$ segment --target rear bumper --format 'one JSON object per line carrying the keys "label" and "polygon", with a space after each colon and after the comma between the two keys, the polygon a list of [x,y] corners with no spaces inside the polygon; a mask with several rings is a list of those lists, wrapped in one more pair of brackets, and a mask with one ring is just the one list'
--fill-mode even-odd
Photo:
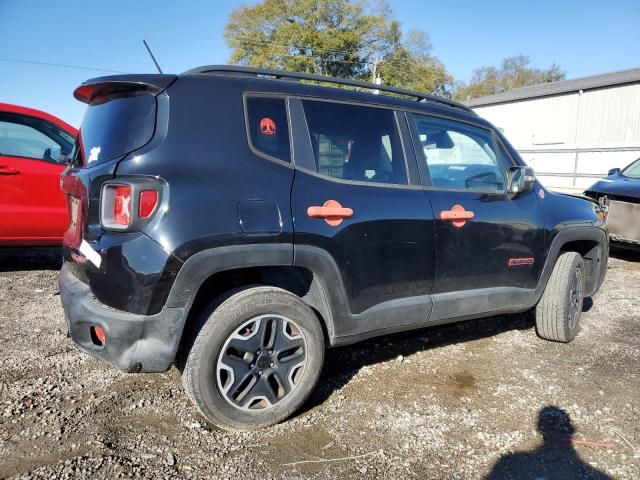
{"label": "rear bumper", "polygon": [[[174,362],[183,326],[184,308],[164,308],[157,314],[148,316],[121,311],[105,306],[95,299],[88,285],[77,279],[64,264],[59,276],[59,283],[61,299],[68,325],[70,335],[79,349],[93,356],[106,361],[119,369],[131,372],[163,372],[169,369]],[[106,335],[104,346],[96,345],[92,339],[90,329],[92,325],[102,327]]]}

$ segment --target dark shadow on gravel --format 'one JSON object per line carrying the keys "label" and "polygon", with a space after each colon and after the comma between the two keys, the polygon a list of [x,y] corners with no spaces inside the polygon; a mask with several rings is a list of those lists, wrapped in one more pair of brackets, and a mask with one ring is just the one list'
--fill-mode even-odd
{"label": "dark shadow on gravel", "polygon": [[608,475],[583,462],[579,457],[573,445],[575,429],[567,412],[555,406],[546,406],[538,412],[538,431],[542,434],[544,441],[543,445],[530,452],[520,452],[503,455],[493,468],[486,480],[544,479],[548,480],[573,479],[608,480],[613,478]]}
{"label": "dark shadow on gravel", "polygon": [[355,374],[364,366],[387,361],[401,356],[406,357],[417,352],[494,336],[507,331],[531,329],[535,325],[534,311],[529,311],[524,313],[491,317],[438,326],[378,337],[357,344],[326,350],[325,361],[322,373],[317,385],[304,406],[295,416],[301,415],[326,401],[334,391],[338,390],[348,383]]}
{"label": "dark shadow on gravel", "polygon": [[583,313],[586,312],[590,311],[593,306],[593,301],[592,297],[585,297],[583,301],[583,306],[582,311]]}
{"label": "dark shadow on gravel", "polygon": [[38,270],[59,270],[62,264],[61,251],[60,247],[0,247],[0,272]]}
{"label": "dark shadow on gravel", "polygon": [[618,259],[633,262],[640,262],[640,246],[635,246],[627,245],[623,243],[614,243],[616,242],[610,244],[610,256],[614,257]]}

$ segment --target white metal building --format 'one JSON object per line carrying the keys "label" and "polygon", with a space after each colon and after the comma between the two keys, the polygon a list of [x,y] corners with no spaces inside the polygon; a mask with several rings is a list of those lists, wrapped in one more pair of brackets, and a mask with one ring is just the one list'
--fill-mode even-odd
{"label": "white metal building", "polygon": [[498,94],[463,102],[502,130],[505,135],[548,188],[583,190],[612,168],[625,166],[640,156],[640,68],[521,88]]}

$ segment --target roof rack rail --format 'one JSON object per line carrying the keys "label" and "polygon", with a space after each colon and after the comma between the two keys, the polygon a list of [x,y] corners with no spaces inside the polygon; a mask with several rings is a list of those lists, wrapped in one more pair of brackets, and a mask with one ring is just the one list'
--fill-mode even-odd
{"label": "roof rack rail", "polygon": [[380,85],[349,79],[312,74],[282,71],[282,70],[267,69],[251,67],[230,65],[209,65],[193,68],[183,73],[188,74],[244,75],[268,77],[275,79],[292,80],[306,80],[332,84],[343,85],[384,92],[411,97],[420,102],[426,102],[435,103],[461,109],[467,112],[476,113],[468,107],[455,101],[432,95],[405,89],[393,87],[381,84]]}

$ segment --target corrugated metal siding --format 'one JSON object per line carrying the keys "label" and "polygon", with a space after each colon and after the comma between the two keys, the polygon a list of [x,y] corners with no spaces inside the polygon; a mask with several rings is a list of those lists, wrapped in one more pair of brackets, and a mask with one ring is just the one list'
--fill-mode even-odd
{"label": "corrugated metal siding", "polygon": [[582,93],[578,141],[579,146],[625,146],[640,145],[640,84],[636,84],[610,88],[588,91]]}
{"label": "corrugated metal siding", "polygon": [[603,176],[611,168],[624,166],[640,156],[640,83],[586,91],[582,93],[574,92],[550,97],[529,99],[476,108],[477,113],[490,121],[500,129],[528,163],[535,169],[548,186],[584,188],[592,184],[597,176]]}
{"label": "corrugated metal siding", "polygon": [[479,115],[489,120],[502,131],[512,144],[518,149],[529,149],[534,148],[538,145],[561,144],[573,144],[575,138],[578,98],[578,94],[566,94],[561,96],[521,101],[474,109]]}

